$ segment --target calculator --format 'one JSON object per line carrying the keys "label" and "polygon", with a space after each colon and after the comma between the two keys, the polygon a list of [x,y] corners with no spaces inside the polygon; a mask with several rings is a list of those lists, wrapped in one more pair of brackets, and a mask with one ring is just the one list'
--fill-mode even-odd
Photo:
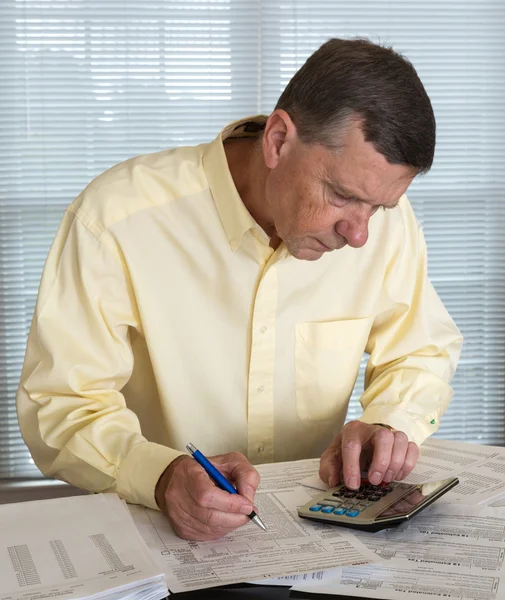
{"label": "calculator", "polygon": [[378,485],[373,485],[363,478],[359,489],[352,490],[341,484],[317,495],[298,509],[298,515],[301,517],[331,524],[374,532],[383,529],[396,526],[409,519],[428,506],[459,483],[457,478],[453,477],[439,481],[416,484],[409,484],[400,482],[382,483]]}

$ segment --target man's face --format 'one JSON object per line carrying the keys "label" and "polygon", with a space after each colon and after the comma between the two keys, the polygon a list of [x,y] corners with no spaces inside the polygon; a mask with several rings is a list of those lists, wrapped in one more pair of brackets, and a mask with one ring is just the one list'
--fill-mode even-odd
{"label": "man's face", "polygon": [[358,123],[353,123],[343,137],[340,150],[336,151],[318,144],[304,144],[292,136],[280,143],[277,164],[270,170],[266,184],[266,199],[276,233],[285,243],[290,253],[298,259],[317,260],[326,252],[342,248],[347,245],[358,249],[367,242],[369,218],[379,209],[394,208],[416,174],[413,168],[402,165],[392,165],[365,140]]}

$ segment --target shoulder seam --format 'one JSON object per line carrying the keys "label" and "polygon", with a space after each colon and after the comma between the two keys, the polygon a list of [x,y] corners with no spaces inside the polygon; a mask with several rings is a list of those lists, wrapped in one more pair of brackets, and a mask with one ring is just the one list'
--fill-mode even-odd
{"label": "shoulder seam", "polygon": [[81,208],[74,210],[72,206],[71,206],[66,209],[70,213],[93,235],[99,240],[101,241],[101,238],[105,230],[99,226],[97,222],[85,213]]}
{"label": "shoulder seam", "polygon": [[66,211],[73,215],[74,219],[80,223],[97,241],[100,244],[107,249],[110,254],[114,256],[117,261],[122,264],[124,269],[124,262],[120,255],[118,255],[118,248],[112,243],[107,241],[106,236],[108,229],[100,227],[96,220],[92,218],[79,208],[77,211],[69,207]]}

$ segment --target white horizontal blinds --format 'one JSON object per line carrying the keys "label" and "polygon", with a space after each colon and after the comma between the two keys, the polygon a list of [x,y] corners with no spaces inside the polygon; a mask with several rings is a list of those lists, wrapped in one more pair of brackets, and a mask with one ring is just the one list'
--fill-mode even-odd
{"label": "white horizontal blinds", "polygon": [[0,447],[0,478],[38,475],[18,432],[14,400],[41,269],[63,210],[93,177],[110,166],[133,155],[212,139],[226,122],[256,112],[258,101],[258,53],[257,6],[248,0],[186,0],[151,3],[134,0],[0,0]]}
{"label": "white horizontal blinds", "polygon": [[[310,53],[330,37],[367,37],[393,46],[412,60],[425,84],[434,106],[438,125],[438,142],[434,169],[412,186],[409,196],[424,228],[429,250],[429,270],[434,285],[465,336],[464,352],[454,381],[455,397],[443,421],[438,435],[448,438],[499,444],[504,444],[505,380],[505,114],[503,102],[505,95],[505,4],[502,0],[481,0],[458,2],[451,0],[385,1],[285,0],[281,2],[265,2],[262,6],[262,111],[269,111],[290,78]],[[361,413],[357,399],[363,388],[364,363],[352,401],[351,419]]]}
{"label": "white horizontal blinds", "polygon": [[[132,155],[211,139],[226,122],[245,115],[270,110],[292,74],[321,43],[332,36],[364,36],[390,43],[413,59],[431,95],[438,116],[439,142],[435,169],[413,186],[410,196],[425,229],[430,251],[430,271],[436,287],[467,337],[464,356],[455,381],[456,397],[440,431],[446,437],[503,443],[505,323],[502,295],[505,291],[504,258],[504,112],[499,100],[505,93],[505,4],[500,0],[457,2],[448,0],[390,1],[337,1],[183,0],[154,3],[131,0],[0,0],[0,448],[0,477],[37,475],[17,430],[14,397],[42,265],[64,208],[91,178],[111,165]],[[352,415],[357,414],[355,393]]]}

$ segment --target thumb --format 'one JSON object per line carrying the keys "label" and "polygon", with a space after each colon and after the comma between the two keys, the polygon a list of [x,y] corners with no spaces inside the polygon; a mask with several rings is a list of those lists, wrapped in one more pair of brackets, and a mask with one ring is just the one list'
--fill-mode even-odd
{"label": "thumb", "polygon": [[337,452],[335,448],[331,448],[325,452],[321,458],[319,472],[319,476],[322,481],[328,484],[329,487],[333,487],[341,481],[342,467],[341,454]]}
{"label": "thumb", "polygon": [[247,498],[253,503],[255,495],[260,482],[260,476],[257,470],[250,465],[244,468],[237,474],[235,482],[238,492],[243,496]]}

